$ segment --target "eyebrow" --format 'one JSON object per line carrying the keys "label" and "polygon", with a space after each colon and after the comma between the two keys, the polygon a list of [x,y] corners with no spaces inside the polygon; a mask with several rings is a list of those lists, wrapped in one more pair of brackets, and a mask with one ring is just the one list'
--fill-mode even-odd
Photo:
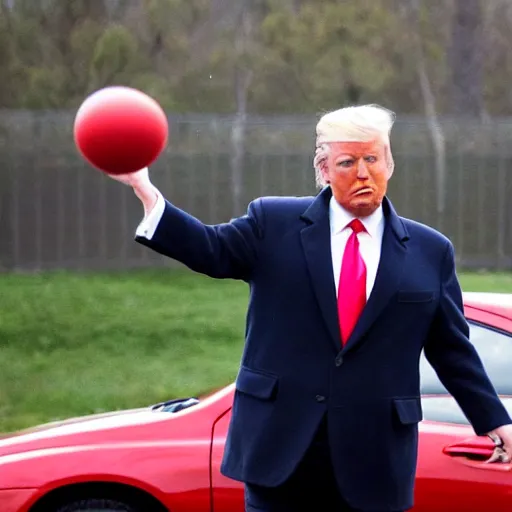
{"label": "eyebrow", "polygon": [[[351,159],[355,158],[355,155],[350,154],[346,153],[348,154],[343,154],[338,156],[336,159],[337,160]],[[374,157],[378,156],[378,152],[372,151],[371,151],[364,153],[363,157],[364,156],[374,156]]]}

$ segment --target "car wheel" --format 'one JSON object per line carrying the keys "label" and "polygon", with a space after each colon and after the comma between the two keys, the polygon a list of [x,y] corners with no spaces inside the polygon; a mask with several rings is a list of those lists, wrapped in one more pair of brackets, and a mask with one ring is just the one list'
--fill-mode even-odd
{"label": "car wheel", "polygon": [[120,512],[146,512],[140,508],[117,500],[107,499],[83,499],[66,504],[56,509],[55,512],[109,512],[113,511]]}

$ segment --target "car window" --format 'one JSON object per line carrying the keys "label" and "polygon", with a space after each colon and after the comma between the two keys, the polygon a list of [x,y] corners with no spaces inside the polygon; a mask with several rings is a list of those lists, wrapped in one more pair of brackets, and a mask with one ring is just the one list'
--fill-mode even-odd
{"label": "car window", "polygon": [[[470,339],[480,356],[486,370],[498,393],[501,394],[512,395],[512,337],[483,326],[470,323]],[[446,389],[440,381],[435,372],[423,353],[420,362],[421,390],[422,394],[444,394],[448,393]]]}

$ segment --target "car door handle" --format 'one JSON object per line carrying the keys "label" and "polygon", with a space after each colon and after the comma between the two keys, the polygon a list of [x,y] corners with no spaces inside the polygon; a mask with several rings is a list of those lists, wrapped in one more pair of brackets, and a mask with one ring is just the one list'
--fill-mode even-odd
{"label": "car door handle", "polygon": [[489,460],[493,453],[493,447],[480,447],[467,445],[464,443],[457,443],[444,448],[443,452],[448,455],[455,457],[459,456],[464,457],[475,460],[484,461]]}
{"label": "car door handle", "polygon": [[512,471],[512,464],[499,462],[493,463],[488,463],[494,452],[495,446],[489,438],[476,436],[447,446],[442,450],[444,454],[452,457],[465,465],[477,468],[498,471]]}

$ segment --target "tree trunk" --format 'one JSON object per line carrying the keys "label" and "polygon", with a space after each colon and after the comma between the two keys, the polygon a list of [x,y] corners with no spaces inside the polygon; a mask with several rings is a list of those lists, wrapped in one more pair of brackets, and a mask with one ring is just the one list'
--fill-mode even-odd
{"label": "tree trunk", "polygon": [[482,118],[484,114],[484,109],[482,89],[483,59],[483,24],[480,0],[455,0],[455,11],[452,24],[451,61],[452,78],[451,83],[452,111],[454,115],[467,117]]}
{"label": "tree trunk", "polygon": [[231,179],[233,203],[233,215],[237,216],[242,214],[243,204],[243,182],[246,130],[247,116],[247,99],[248,91],[252,78],[252,72],[244,61],[249,43],[251,23],[247,0],[241,0],[241,6],[240,16],[236,28],[235,39],[234,90],[236,101],[236,115],[232,130],[232,138]]}
{"label": "tree trunk", "polygon": [[412,0],[409,19],[413,28],[414,40],[413,50],[415,57],[417,75],[423,101],[426,120],[434,151],[435,160],[436,182],[436,196],[437,200],[436,209],[436,226],[439,230],[443,230],[443,223],[446,200],[446,162],[445,139],[443,129],[438,118],[436,106],[436,99],[432,90],[431,82],[428,75],[427,65],[420,28],[419,19],[420,0]]}

